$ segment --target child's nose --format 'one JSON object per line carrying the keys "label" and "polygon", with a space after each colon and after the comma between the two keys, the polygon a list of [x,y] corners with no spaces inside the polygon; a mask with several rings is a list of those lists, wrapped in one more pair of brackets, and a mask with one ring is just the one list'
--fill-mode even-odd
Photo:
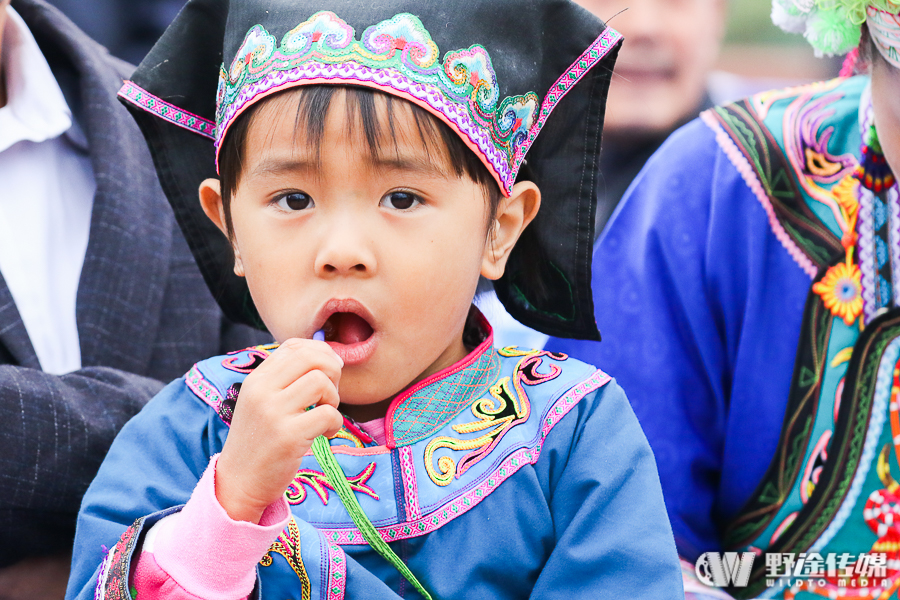
{"label": "child's nose", "polygon": [[315,269],[318,275],[328,277],[346,275],[352,275],[373,276],[376,270],[376,262],[366,230],[361,224],[350,224],[345,221],[330,229],[321,247],[316,259]]}

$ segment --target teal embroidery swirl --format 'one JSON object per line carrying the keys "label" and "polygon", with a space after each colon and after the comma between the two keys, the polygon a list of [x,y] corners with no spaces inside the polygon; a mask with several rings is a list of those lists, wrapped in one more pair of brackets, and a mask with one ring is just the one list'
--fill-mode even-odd
{"label": "teal embroidery swirl", "polygon": [[222,66],[217,96],[217,142],[221,141],[227,127],[242,107],[259,94],[279,86],[278,75],[306,68],[306,72],[290,81],[305,80],[314,81],[360,79],[360,83],[380,83],[371,71],[381,72],[385,86],[402,90],[416,84],[425,85],[429,100],[425,103],[444,114],[462,109],[475,127],[486,133],[489,139],[479,141],[476,131],[463,131],[484,151],[484,142],[492,146],[505,164],[497,165],[501,181],[514,170],[517,152],[523,149],[538,118],[540,98],[533,92],[500,99],[497,77],[487,50],[479,44],[448,52],[439,60],[439,49],[419,19],[406,12],[367,28],[357,41],[354,29],[332,12],[320,11],[288,32],[280,42],[259,24],[251,28],[229,67]]}

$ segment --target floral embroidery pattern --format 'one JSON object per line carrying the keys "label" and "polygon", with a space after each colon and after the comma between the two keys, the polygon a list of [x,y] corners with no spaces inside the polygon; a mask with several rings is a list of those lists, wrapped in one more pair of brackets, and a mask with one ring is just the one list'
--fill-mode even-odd
{"label": "floral embroidery pattern", "polygon": [[822,280],[813,284],[812,290],[821,297],[825,306],[833,315],[842,319],[847,326],[852,325],[863,311],[863,292],[860,267],[854,263],[853,257],[858,239],[856,228],[859,212],[858,190],[860,186],[859,181],[852,175],[848,175],[832,188],[830,192],[839,209],[842,218],[838,222],[842,230],[841,243],[845,250],[845,260],[829,268]]}
{"label": "floral embroidery pattern", "polygon": [[[872,578],[865,577],[866,565],[864,558],[859,558],[847,567],[850,577],[846,577],[842,574],[828,575],[821,581],[810,584],[809,580],[797,583],[785,592],[785,600],[793,600],[801,590],[825,598],[843,597],[846,590],[856,588],[860,592],[854,596],[860,600],[873,600],[890,597],[900,586],[900,498],[900,484],[893,478],[889,459],[890,449],[894,450],[894,455],[900,457],[900,447],[895,443],[883,445],[875,463],[876,472],[883,487],[876,489],[870,493],[861,512],[853,515],[863,520],[877,538],[868,552],[872,554],[884,554],[886,565],[884,577]],[[893,440],[900,440],[900,412],[897,401],[900,394],[900,364],[895,363],[893,369],[889,403],[890,427]]]}
{"label": "floral embroidery pattern", "polygon": [[311,599],[311,583],[301,557],[301,544],[299,527],[292,516],[287,526],[273,543],[269,550],[262,558],[259,564],[264,567],[272,566],[273,562],[272,553],[277,553],[284,557],[300,581],[301,600],[307,600]]}
{"label": "floral embroidery pattern", "polygon": [[825,305],[835,316],[842,318],[846,325],[851,326],[862,312],[862,298],[861,275],[858,266],[845,263],[839,263],[829,269],[823,279],[813,285],[813,291],[821,297]]}
{"label": "floral embroidery pattern", "polygon": [[[334,491],[333,486],[328,482],[324,473],[310,469],[300,469],[285,492],[286,498],[290,504],[295,505],[301,504],[307,498],[307,492],[304,485],[315,491],[323,504],[327,505],[329,498],[328,490]],[[366,494],[376,500],[380,499],[377,493],[371,488],[366,483],[375,472],[376,463],[372,462],[357,475],[347,478],[352,490]]]}
{"label": "floral embroidery pattern", "polygon": [[552,87],[544,104],[533,91],[500,99],[496,74],[487,50],[479,44],[448,52],[440,61],[439,50],[419,18],[406,12],[367,28],[357,41],[353,28],[331,11],[320,11],[287,33],[280,43],[260,25],[255,25],[247,34],[230,67],[222,66],[217,94],[216,148],[239,113],[261,95],[304,83],[347,83],[385,89],[425,108],[444,120],[480,155],[506,193],[510,191],[522,160],[553,108],[575,83],[619,42],[621,34],[608,28]]}
{"label": "floral embroidery pattern", "polygon": [[[524,356],[515,368],[512,377],[505,377],[490,388],[489,395],[474,402],[471,407],[472,414],[479,420],[471,423],[453,425],[453,430],[461,434],[467,434],[490,430],[475,439],[459,439],[447,436],[435,437],[425,448],[425,465],[427,473],[434,483],[441,486],[447,486],[454,477],[458,478],[467,470],[492,451],[509,429],[527,420],[530,415],[530,403],[522,384],[533,386],[556,378],[562,370],[557,366],[551,365],[549,374],[539,373],[536,368],[542,364],[542,356],[549,356],[557,360],[565,360],[567,356],[540,351],[520,351],[515,348],[504,348],[498,352],[504,356]],[[472,450],[457,462],[448,455],[440,456],[435,469],[434,456],[436,451],[444,448],[456,451]],[[514,385],[514,391],[509,387]]]}
{"label": "floral embroidery pattern", "polygon": [[[510,174],[516,151],[527,138],[529,130],[536,122],[540,99],[533,93],[500,99],[496,76],[488,52],[480,45],[447,53],[439,62],[439,50],[419,18],[406,12],[367,28],[357,42],[354,29],[332,12],[320,11],[287,33],[279,43],[260,25],[255,25],[247,34],[230,67],[221,71],[217,102],[217,142],[221,142],[228,125],[246,103],[256,97],[267,85],[262,83],[267,77],[315,63],[323,67],[343,67],[343,75],[354,79],[365,71],[390,69],[393,76],[405,80],[407,89],[419,83],[421,94],[412,93],[422,104],[428,96],[436,94],[465,110],[456,116],[469,122],[464,130],[474,125],[487,135],[475,144],[483,151],[490,151],[487,157],[495,168],[502,167],[505,175]],[[341,73],[331,68],[320,72],[324,79],[341,78]],[[370,71],[364,79],[371,83],[374,79]]]}
{"label": "floral embroidery pattern", "polygon": [[[580,400],[590,393],[604,386],[611,380],[610,376],[598,370],[585,380],[568,391],[551,406],[543,420],[540,433],[530,446],[518,449],[502,460],[496,469],[482,477],[474,487],[468,489],[442,506],[417,519],[410,519],[405,522],[377,528],[382,538],[388,542],[420,536],[434,531],[475,507],[497,487],[525,466],[536,463],[539,458],[544,440],[554,426],[574,408]],[[366,543],[356,528],[330,529],[321,529],[329,541],[342,545],[361,545]]]}

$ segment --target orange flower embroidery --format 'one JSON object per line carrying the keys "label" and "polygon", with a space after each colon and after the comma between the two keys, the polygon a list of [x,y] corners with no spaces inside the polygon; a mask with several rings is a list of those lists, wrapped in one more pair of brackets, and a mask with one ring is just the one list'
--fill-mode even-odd
{"label": "orange flower embroidery", "polygon": [[843,213],[848,224],[855,224],[858,211],[859,181],[850,174],[832,187],[831,191]]}
{"label": "orange flower embroidery", "polygon": [[821,281],[814,284],[812,290],[822,298],[825,305],[834,315],[841,318],[849,327],[858,318],[862,311],[862,303],[861,274],[858,266],[845,263],[840,263],[831,267]]}

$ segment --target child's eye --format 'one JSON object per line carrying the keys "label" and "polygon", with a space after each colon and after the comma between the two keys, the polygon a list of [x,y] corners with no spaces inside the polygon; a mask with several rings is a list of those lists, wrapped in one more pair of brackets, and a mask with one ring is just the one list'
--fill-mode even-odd
{"label": "child's eye", "polygon": [[307,194],[300,192],[292,192],[281,196],[277,199],[276,204],[279,208],[285,211],[299,211],[313,208],[315,204],[312,198]]}
{"label": "child's eye", "polygon": [[383,197],[380,203],[381,206],[398,210],[408,210],[422,204],[422,200],[416,195],[410,192],[396,191],[390,193]]}

